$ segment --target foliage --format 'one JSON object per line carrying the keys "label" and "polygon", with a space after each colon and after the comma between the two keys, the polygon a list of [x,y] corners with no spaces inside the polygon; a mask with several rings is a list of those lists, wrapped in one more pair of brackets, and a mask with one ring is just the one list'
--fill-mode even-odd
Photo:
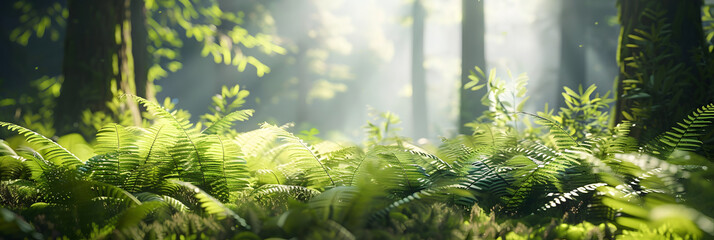
{"label": "foliage", "polygon": [[[154,64],[149,69],[149,81],[154,81],[166,76],[167,70],[174,72],[182,68],[182,64],[179,60],[178,50],[183,46],[185,39],[180,36],[178,32],[185,32],[185,38],[195,40],[203,45],[202,56],[212,55],[216,63],[232,64],[243,72],[248,64],[254,66],[258,75],[261,76],[270,71],[269,67],[262,63],[257,58],[245,54],[243,48],[250,48],[259,47],[263,53],[270,54],[275,53],[284,54],[286,50],[276,45],[271,35],[260,33],[252,35],[242,26],[244,13],[240,12],[225,12],[219,5],[218,1],[213,0],[165,1],[148,0],[140,2],[146,10],[148,38],[149,42],[148,50],[152,55]],[[49,32],[52,40],[57,41],[66,24],[66,20],[69,14],[68,9],[59,2],[38,7],[31,2],[24,0],[19,0],[12,4],[14,8],[22,12],[20,19],[21,25],[15,28],[10,35],[11,40],[25,46],[33,35],[39,38],[45,37],[45,32]]]}
{"label": "foliage", "polygon": [[[235,85],[215,96],[211,113],[202,117],[203,123],[191,124],[186,113],[176,109],[167,101],[164,106],[130,94],[123,99],[141,103],[147,111],[142,127],[110,123],[101,128],[90,146],[69,136],[56,142],[24,127],[2,122],[0,126],[22,135],[0,142],[0,208],[3,217],[0,230],[4,235],[31,238],[65,237],[74,238],[294,238],[317,238],[340,239],[378,238],[595,239],[632,238],[664,234],[673,238],[697,239],[714,235],[709,197],[689,193],[694,189],[711,189],[712,162],[693,153],[704,143],[697,139],[706,127],[711,125],[712,105],[702,107],[662,136],[642,145],[628,135],[632,124],[624,123],[610,129],[604,126],[602,109],[608,98],[591,97],[594,87],[564,93],[571,103],[556,116],[547,111],[537,115],[518,112],[495,96],[489,97],[489,104],[502,106],[500,113],[510,115],[509,121],[470,124],[475,133],[442,140],[441,146],[416,145],[398,136],[398,117],[390,113],[377,114],[377,123],[367,122],[368,137],[363,146],[320,139],[317,129],[295,135],[289,131],[290,125],[278,126],[265,123],[255,130],[240,132],[232,129],[233,122],[247,120],[252,110],[240,109],[248,92]],[[516,114],[520,119],[533,118],[548,131],[514,128]],[[492,79],[491,94],[502,94],[496,81]]]}
{"label": "foliage", "polygon": [[54,109],[56,99],[59,95],[63,77],[52,77],[44,76],[31,82],[30,85],[36,90],[35,94],[29,94],[25,93],[16,98],[0,98],[0,116],[4,116],[7,120],[11,119],[15,122],[19,123],[24,126],[31,128],[44,135],[49,136],[54,136],[55,132],[53,126],[52,116]]}
{"label": "foliage", "polygon": [[594,97],[592,95],[596,89],[596,85],[592,85],[583,91],[583,86],[579,86],[578,93],[568,87],[564,87],[565,92],[562,93],[567,107],[561,108],[558,114],[553,116],[553,110],[548,110],[547,105],[545,111],[538,114],[545,117],[552,116],[552,120],[557,123],[565,129],[569,135],[573,136],[579,140],[585,139],[586,135],[601,135],[607,132],[607,125],[610,118],[608,110],[610,103],[614,102],[614,98],[608,98],[610,91],[601,97],[597,92]]}
{"label": "foliage", "polygon": [[[711,45],[711,14],[710,6],[706,6],[701,19],[694,13],[699,13],[702,2],[688,2],[684,5],[677,2],[645,1],[620,1],[620,21],[623,26],[618,53],[618,64],[621,70],[618,82],[618,100],[614,120],[618,122],[625,120],[636,124],[631,134],[642,141],[650,141],[699,106],[713,100],[711,97],[714,90],[709,83],[714,79],[714,73],[711,69],[714,64]],[[703,29],[698,25],[704,23]]]}

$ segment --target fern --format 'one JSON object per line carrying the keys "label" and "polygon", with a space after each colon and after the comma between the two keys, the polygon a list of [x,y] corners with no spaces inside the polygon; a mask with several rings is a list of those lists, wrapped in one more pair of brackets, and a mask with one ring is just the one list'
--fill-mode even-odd
{"label": "fern", "polygon": [[565,149],[571,148],[577,146],[579,147],[580,145],[575,138],[568,133],[561,125],[556,122],[552,120],[547,118],[548,117],[545,113],[540,113],[541,116],[525,112],[517,112],[520,114],[524,114],[533,117],[537,119],[536,123],[546,126],[550,129],[548,137],[552,137],[555,148],[560,150]]}
{"label": "fern", "polygon": [[[225,144],[217,148],[212,148],[215,143],[213,138],[201,134],[197,130],[191,123],[184,119],[177,118],[171,113],[154,103],[140,97],[132,96],[135,100],[143,105],[161,119],[168,121],[168,124],[179,131],[177,143],[169,149],[175,167],[178,174],[179,179],[191,182],[208,189],[208,192],[222,192],[219,197],[226,201],[228,196],[226,188],[220,189],[227,184],[215,183],[219,179],[225,179],[221,182],[226,183],[225,166],[223,161],[225,156]],[[234,177],[242,178],[234,169],[229,171],[236,176],[229,176]],[[229,163],[230,168],[234,168],[236,165]],[[215,191],[212,187],[218,187]],[[220,140],[216,143],[222,144]]]}
{"label": "fern", "polygon": [[310,208],[314,209],[317,215],[326,220],[333,220],[339,222],[343,221],[347,217],[348,209],[353,204],[352,200],[358,192],[357,187],[341,186],[326,191],[312,198],[308,204]]}
{"label": "fern", "polygon": [[17,156],[0,156],[0,181],[2,181],[21,178],[22,175],[27,175],[25,174],[29,171],[23,163],[25,159],[21,157]]}
{"label": "fern", "polygon": [[274,184],[266,184],[259,187],[253,194],[254,198],[261,199],[273,196],[280,195],[280,194],[290,196],[296,199],[303,200],[310,199],[321,193],[319,191],[305,187],[299,186],[290,185]]}
{"label": "fern", "polygon": [[230,217],[236,221],[242,227],[246,229],[250,229],[251,228],[244,219],[227,207],[222,203],[191,183],[173,180],[171,182],[175,187],[182,188],[194,193],[193,197],[199,202],[200,206],[207,214],[215,216],[219,219],[223,219],[227,217]]}
{"label": "fern", "polygon": [[593,184],[588,184],[574,189],[568,192],[562,194],[556,193],[550,193],[545,196],[549,197],[553,197],[553,199],[549,201],[538,210],[545,211],[549,209],[565,203],[568,201],[573,201],[582,194],[587,194],[590,192],[594,191],[599,187],[608,185],[605,183],[591,183]]}
{"label": "fern", "polygon": [[[322,179],[326,177],[333,186],[337,186],[335,181],[330,174],[330,170],[323,164],[324,159],[316,150],[316,149],[282,128],[277,127],[269,124],[263,124],[261,128],[269,129],[275,132],[277,136],[285,142],[286,150],[295,163],[296,163],[306,167],[304,169],[308,171],[308,176],[314,184],[321,185]],[[322,171],[314,169],[316,164]]]}
{"label": "fern", "polygon": [[248,118],[252,116],[254,111],[251,108],[246,110],[241,110],[233,112],[223,117],[212,123],[212,124],[202,131],[202,133],[207,134],[218,134],[222,133],[225,129],[230,128],[232,124],[232,122],[237,121],[244,121],[248,119]]}
{"label": "fern", "polygon": [[0,156],[16,156],[17,154],[8,144],[7,142],[1,139],[0,140]]}
{"label": "fern", "polygon": [[655,139],[653,153],[665,158],[671,154],[675,150],[689,151],[694,152],[702,145],[702,141],[699,138],[703,136],[703,132],[712,124],[712,120],[714,120],[714,103],[702,107],[696,110],[661,136]]}
{"label": "fern", "polygon": [[415,192],[405,197],[393,202],[389,204],[385,207],[371,215],[370,222],[376,222],[381,219],[385,219],[390,211],[403,205],[411,203],[417,201],[423,201],[427,199],[437,201],[446,199],[450,196],[457,194],[464,196],[470,196],[460,191],[454,191],[461,187],[458,185],[446,185],[444,186],[432,187]]}
{"label": "fern", "polygon": [[[580,164],[576,160],[575,151],[567,150],[555,158],[538,165],[530,170],[523,170],[515,172],[515,176],[524,176],[522,177],[517,177],[518,181],[514,185],[516,186],[513,194],[506,204],[506,208],[514,214],[521,208],[527,205],[531,195],[535,194],[539,195],[543,194],[542,191],[553,191],[548,189],[551,185],[559,192],[563,191],[563,178],[568,168]],[[533,192],[535,190],[539,191]]]}
{"label": "fern", "polygon": [[228,201],[230,192],[234,192],[246,188],[248,183],[247,179],[248,177],[245,165],[245,161],[240,157],[238,147],[231,141],[223,139],[215,134],[210,136],[205,136],[199,144],[199,154],[204,156],[203,173],[206,178],[209,182],[211,193],[223,201]]}
{"label": "fern", "polygon": [[17,125],[5,122],[0,122],[0,126],[12,131],[16,132],[24,136],[29,143],[36,144],[40,147],[44,159],[57,165],[75,168],[84,162],[78,158],[62,146],[40,134],[33,131]]}
{"label": "fern", "polygon": [[511,182],[499,173],[498,170],[481,161],[474,161],[469,169],[463,180],[460,184],[465,188],[476,192],[476,197],[489,197],[504,198],[510,195],[509,189]]}

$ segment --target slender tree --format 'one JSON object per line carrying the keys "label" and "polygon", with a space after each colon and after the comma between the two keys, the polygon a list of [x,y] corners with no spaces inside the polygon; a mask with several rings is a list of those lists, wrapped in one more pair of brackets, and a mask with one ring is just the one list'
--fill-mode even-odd
{"label": "slender tree", "polygon": [[148,42],[148,30],[146,24],[146,10],[144,0],[130,0],[130,14],[131,31],[132,53],[134,65],[134,79],[136,87],[136,94],[146,98],[153,99],[155,94],[150,89],[148,78],[148,70],[150,63],[150,56],[147,50]]}
{"label": "slender tree", "polygon": [[[470,81],[468,77],[471,69],[477,66],[482,69],[486,69],[485,51],[485,27],[484,4],[483,0],[462,0],[462,45],[461,80],[462,86]],[[468,89],[461,88],[460,93],[460,98],[459,117],[458,121],[460,134],[470,134],[470,129],[465,126],[465,124],[473,121],[484,111],[489,109],[482,105],[480,99],[485,95],[487,90],[485,88],[475,91]]]}
{"label": "slender tree", "polygon": [[[621,31],[617,60],[620,71],[617,82],[617,99],[615,115],[615,124],[627,120],[634,122],[636,126],[631,133],[635,137],[648,139],[667,129],[694,109],[707,103],[712,100],[712,76],[707,67],[709,56],[704,38],[701,19],[702,0],[618,0]],[[648,135],[642,136],[645,131]]]}
{"label": "slender tree", "polygon": [[[588,37],[587,34],[590,27],[590,12],[587,1],[581,0],[563,0],[561,5],[560,18],[561,41],[560,50],[560,66],[557,86],[561,91],[564,86],[573,89],[577,89],[579,85],[586,85],[586,49]],[[559,103],[559,107],[564,107],[565,102],[561,99]]]}
{"label": "slender tree", "polygon": [[424,33],[425,11],[421,0],[415,0],[413,7],[412,52],[412,63],[411,67],[412,87],[412,104],[413,134],[416,138],[427,137],[428,135],[426,89],[425,72],[423,64],[424,62]]}

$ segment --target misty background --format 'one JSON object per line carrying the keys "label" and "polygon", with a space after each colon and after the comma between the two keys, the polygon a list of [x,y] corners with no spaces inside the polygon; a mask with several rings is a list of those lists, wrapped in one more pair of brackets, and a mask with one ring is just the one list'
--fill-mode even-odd
{"label": "misty background", "polygon": [[[262,55],[258,50],[246,49],[271,70],[261,77],[250,64],[242,72],[231,64],[216,63],[213,57],[202,53],[203,46],[198,42],[186,40],[178,55],[183,67],[154,82],[161,88],[156,99],[171,98],[178,108],[189,110],[194,121],[209,110],[212,96],[220,92],[222,86],[238,85],[251,92],[245,107],[256,109],[255,116],[248,121],[236,125],[239,130],[256,129],[258,123],[267,121],[278,125],[294,121],[296,130],[319,129],[323,138],[361,139],[366,121],[371,119],[370,111],[392,111],[401,117],[402,136],[418,137],[413,131],[412,81],[413,1],[397,0],[302,0],[271,0],[267,1],[219,1],[224,11],[244,12],[244,28],[253,33],[265,33],[273,36],[279,45],[287,50],[284,55]],[[507,70],[516,75],[526,73],[530,80],[528,86],[530,98],[524,110],[528,112],[542,111],[547,102],[551,107],[559,105],[563,85],[570,86],[597,84],[600,93],[611,90],[618,71],[615,57],[619,28],[617,24],[615,0],[506,0],[492,1],[484,0],[486,66],[478,66],[487,71],[494,68],[501,78],[508,79]],[[426,110],[427,137],[432,140],[457,134],[461,77],[462,32],[462,0],[422,0],[424,9],[423,64],[426,87],[426,106],[416,106]],[[26,48],[6,38],[18,23],[17,14],[12,8],[3,8],[1,50],[0,94],[9,97],[28,88],[28,82],[46,76],[61,75],[63,38],[62,32],[55,38],[30,39]]]}

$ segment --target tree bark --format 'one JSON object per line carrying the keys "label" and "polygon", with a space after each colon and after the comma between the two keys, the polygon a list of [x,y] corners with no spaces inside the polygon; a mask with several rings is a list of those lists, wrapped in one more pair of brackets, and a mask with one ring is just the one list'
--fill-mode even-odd
{"label": "tree bark", "polygon": [[[462,0],[462,39],[461,87],[470,81],[468,77],[472,69],[477,66],[486,71],[485,48],[485,25],[484,4],[483,0]],[[489,108],[482,105],[480,99],[486,94],[487,90],[485,87],[477,91],[460,88],[459,113],[458,125],[459,133],[464,134],[471,134],[471,129],[465,126],[465,124],[474,121],[480,114]]]}
{"label": "tree bark", "polygon": [[134,61],[134,80],[136,84],[136,95],[152,100],[155,100],[155,93],[146,90],[150,89],[149,84],[154,84],[148,82],[148,69],[150,65],[150,56],[148,50],[148,32],[146,24],[146,10],[144,0],[130,0],[131,34],[132,46],[132,50]]}
{"label": "tree bark", "polygon": [[428,137],[426,89],[425,72],[423,64],[424,62],[424,31],[425,11],[421,2],[421,0],[415,0],[413,7],[412,52],[412,63],[411,67],[412,87],[412,108],[413,130],[413,136],[416,138]]}
{"label": "tree bark", "polygon": [[[64,82],[55,109],[55,126],[58,135],[66,134],[72,132],[78,132],[83,110],[108,112],[107,102],[111,100],[116,91],[120,90],[124,93],[136,94],[135,70],[132,50],[130,0],[68,0],[68,7],[69,12],[63,63]],[[135,125],[140,123],[140,117],[137,104],[127,101],[126,105],[122,111],[131,111]]]}
{"label": "tree bark", "polygon": [[[630,120],[637,126],[631,130],[632,137],[648,139],[664,131],[685,117],[695,109],[711,101],[712,76],[707,76],[702,69],[708,59],[701,21],[702,0],[618,0],[621,31],[617,58],[620,71],[617,82],[617,98],[614,123]],[[630,35],[642,35],[636,29],[651,33],[653,26],[668,26],[657,39],[643,43],[635,39]],[[644,16],[647,9],[662,14],[656,18]],[[649,48],[641,47],[650,44]],[[632,80],[628,84],[625,80]],[[638,44],[640,47],[631,47]]]}

